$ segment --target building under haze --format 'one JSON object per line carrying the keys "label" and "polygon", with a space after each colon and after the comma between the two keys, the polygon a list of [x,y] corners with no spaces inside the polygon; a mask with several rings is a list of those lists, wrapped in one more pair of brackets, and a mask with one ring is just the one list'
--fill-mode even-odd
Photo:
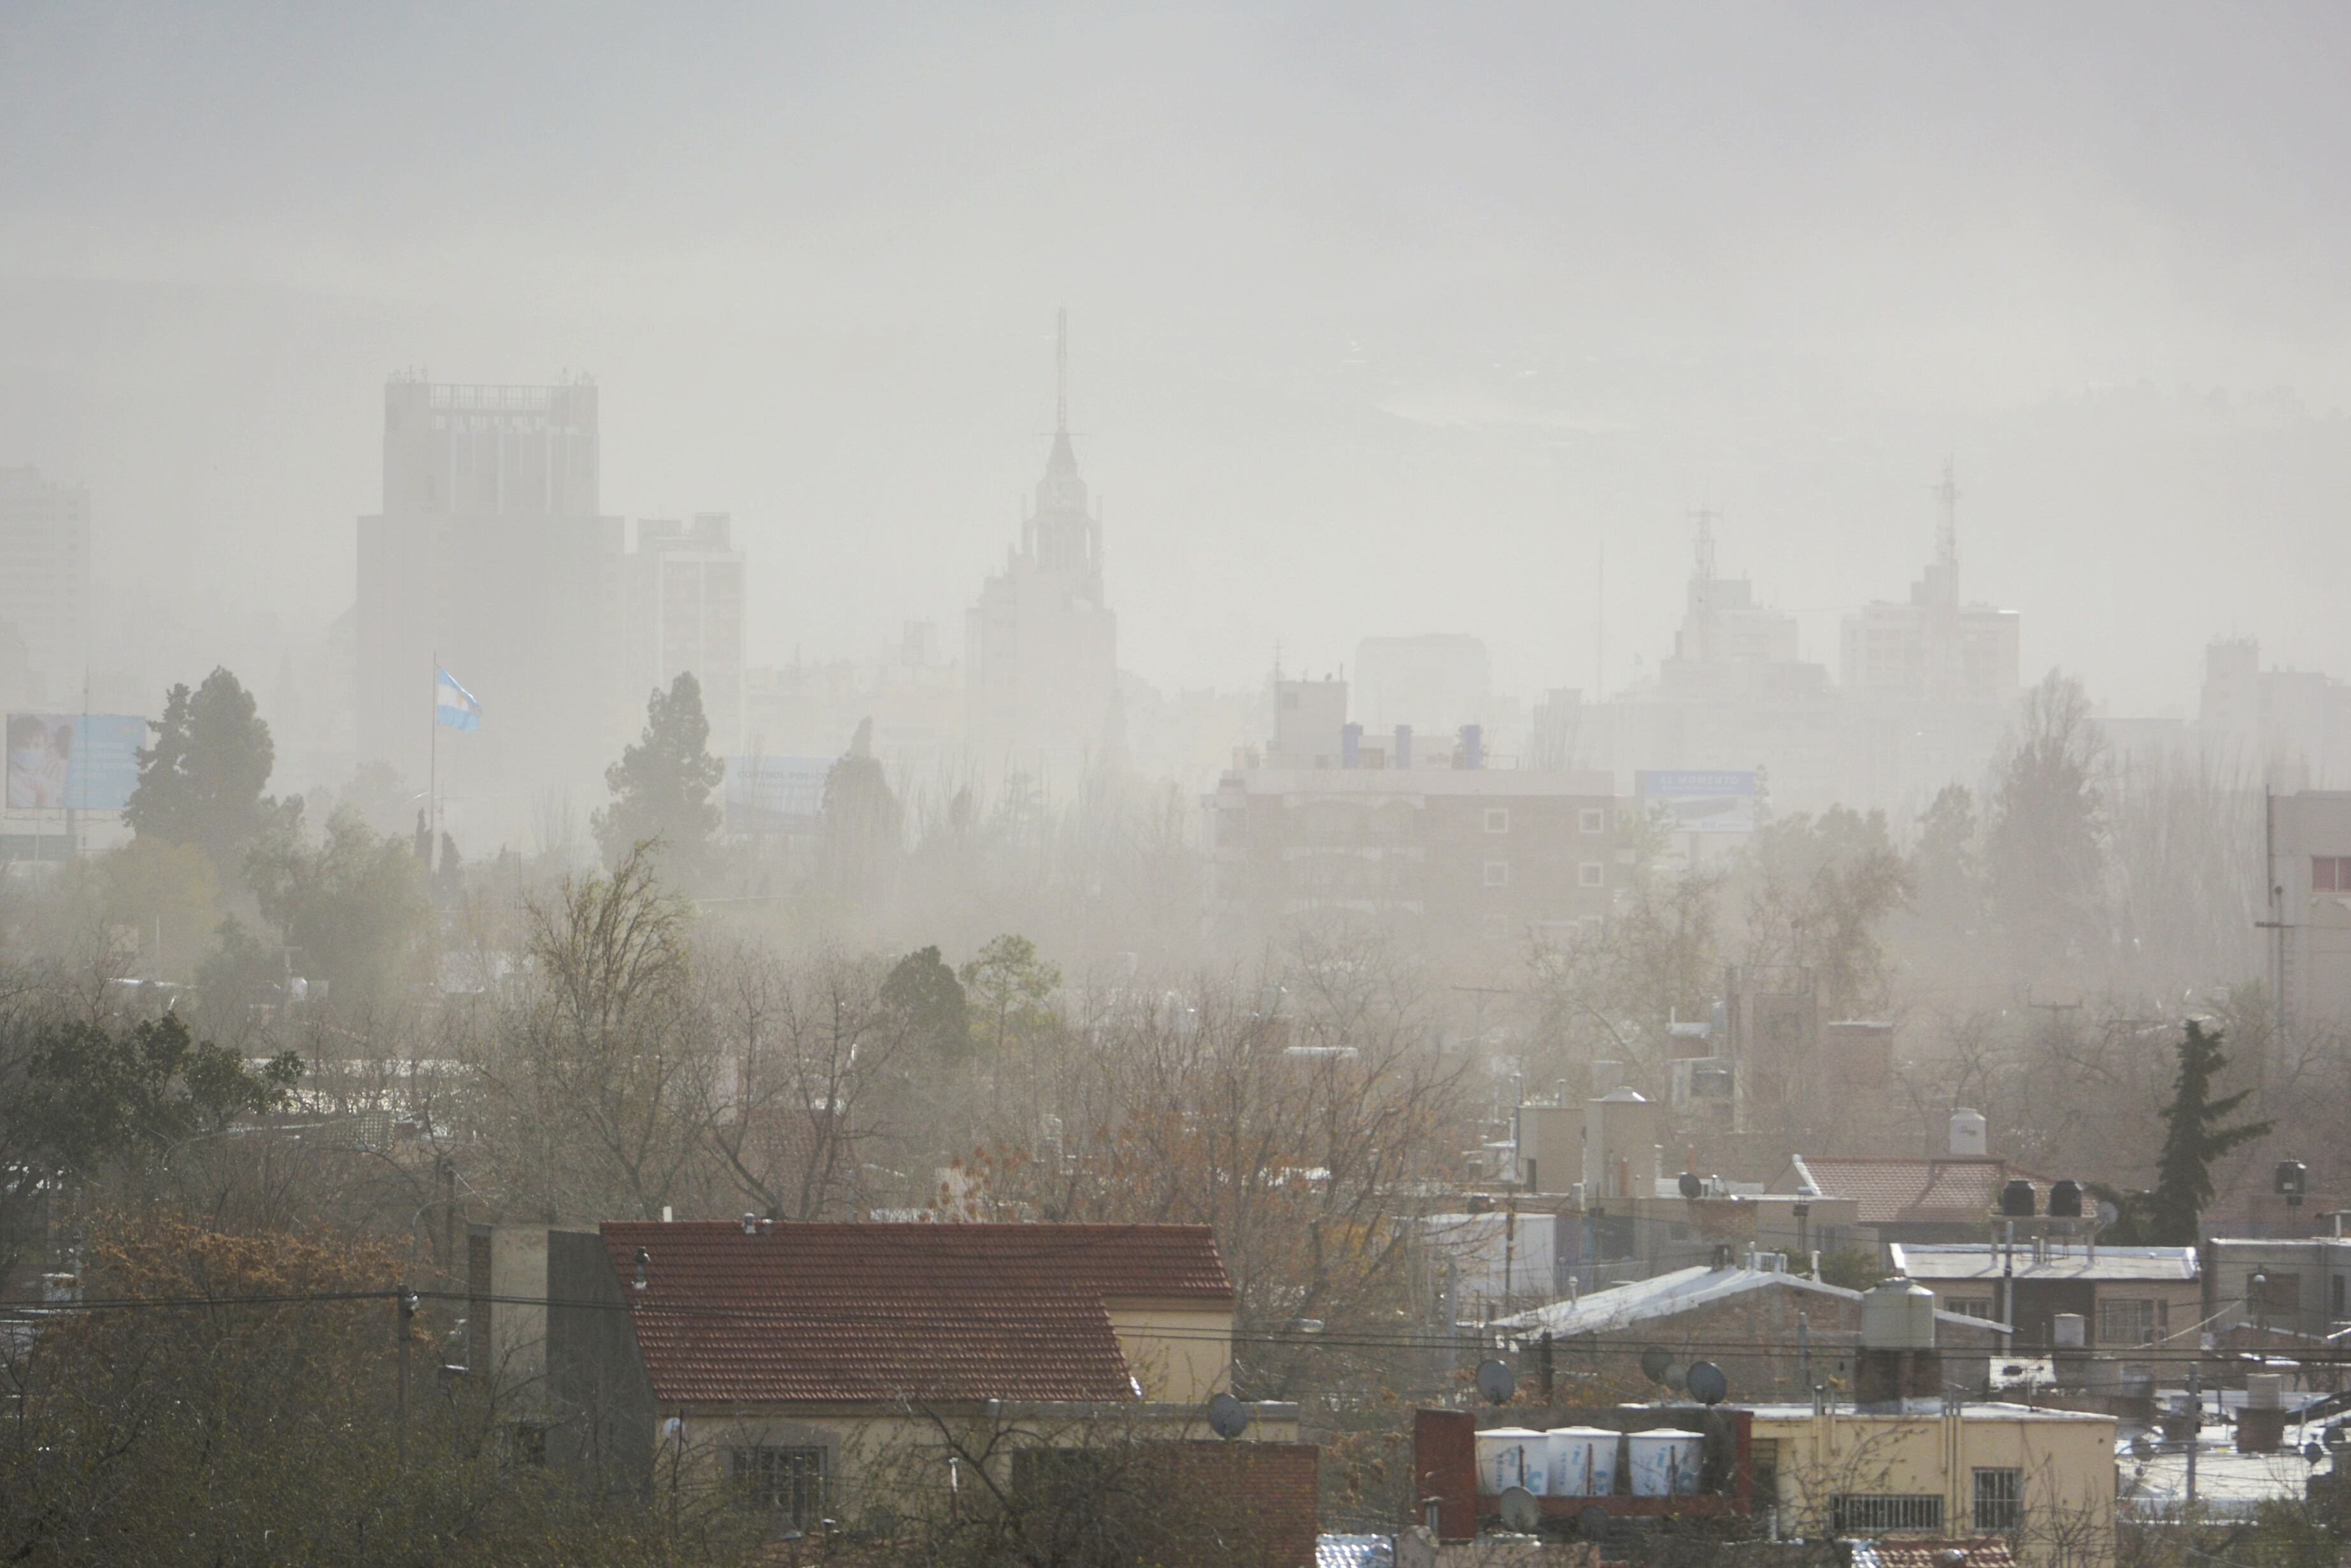
{"label": "building under haze", "polygon": [[1917,702],[2006,706],[2021,695],[2021,632],[2018,613],[1960,600],[1956,520],[1957,487],[1948,464],[1936,494],[1939,511],[1936,553],[1905,602],[1876,601],[1846,616],[1843,624],[1841,681],[1850,694]]}
{"label": "building under haze", "polygon": [[682,672],[696,676],[710,729],[708,749],[714,756],[729,757],[740,750],[745,701],[746,561],[730,542],[731,521],[726,514],[701,513],[688,522],[648,518],[639,521],[636,549],[626,559],[624,579],[630,662],[626,671],[630,700],[642,703],[653,688],[665,689]]}
{"label": "building under haze", "polygon": [[599,512],[598,389],[585,378],[550,386],[439,384],[403,375],[386,384],[381,512],[359,519],[356,694],[359,761],[388,760],[408,782],[421,786],[427,776],[436,657],[484,706],[481,729],[439,747],[444,791],[466,803],[460,815],[515,823],[541,791],[569,787],[586,796],[616,751],[628,722],[622,605],[624,521]]}
{"label": "building under haze", "polygon": [[1065,330],[1055,437],[1018,545],[1008,551],[1005,567],[988,578],[967,620],[968,742],[986,770],[1027,774],[1051,783],[1068,785],[1088,764],[1106,759],[1123,747],[1123,719],[1118,697],[1116,619],[1103,599],[1102,516],[1078,470],[1068,424]]}
{"label": "building under haze", "polygon": [[0,466],[0,707],[67,709],[78,704],[88,655],[86,638],[90,589],[89,502],[87,488],[46,480],[36,468]]}

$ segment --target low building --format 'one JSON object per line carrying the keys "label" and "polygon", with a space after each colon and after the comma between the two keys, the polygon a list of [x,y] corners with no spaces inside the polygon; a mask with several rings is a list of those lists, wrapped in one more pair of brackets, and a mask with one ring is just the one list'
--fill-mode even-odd
{"label": "low building", "polygon": [[2011,1326],[2015,1351],[2043,1352],[2055,1347],[2054,1320],[2061,1314],[2078,1314],[2085,1324],[2085,1349],[2126,1350],[2183,1344],[2192,1347],[2204,1313],[2200,1262],[2191,1248],[2110,1247],[2045,1239],[2015,1244],[1928,1245],[1896,1243],[1889,1249],[1896,1272],[1935,1291],[1940,1311]]}
{"label": "low building", "polygon": [[1976,1243],[1986,1239],[2003,1186],[2019,1178],[2034,1184],[2037,1207],[2045,1201],[2048,1180],[2018,1170],[2002,1157],[1987,1155],[1953,1155],[1929,1157],[1796,1155],[1769,1186],[1773,1193],[1805,1194],[1853,1200],[1855,1222],[1869,1230],[1879,1243]]}
{"label": "low building", "polygon": [[2338,1236],[2295,1239],[2214,1238],[2204,1249],[2204,1315],[2214,1331],[2225,1335],[2242,1329],[2254,1335],[2316,1341],[2332,1336],[2351,1320],[2351,1239]]}
{"label": "low building", "polygon": [[958,1465],[984,1470],[992,1490],[1054,1483],[1053,1450],[1132,1452],[1151,1444],[1160,1472],[1199,1479],[1202,1497],[1280,1506],[1250,1526],[1313,1549],[1312,1495],[1281,1478],[1314,1470],[1313,1448],[1298,1444],[1295,1406],[1252,1406],[1242,1455],[1211,1442],[1207,1406],[1230,1381],[1234,1296],[1207,1227],[971,1224],[735,1223],[611,1223],[591,1231],[537,1226],[475,1227],[470,1257],[469,1367],[502,1390],[517,1445],[556,1464],[602,1469],[640,1491],[722,1491],[790,1532],[888,1510],[903,1515],[946,1508]]}
{"label": "low building", "polygon": [[[1557,1301],[1501,1320],[1495,1326],[1524,1344],[1539,1344],[1548,1335],[1555,1375],[1595,1377],[1616,1385],[1640,1383],[1642,1354],[1654,1347],[1686,1365],[1703,1358],[1723,1367],[1732,1396],[1742,1400],[1854,1385],[1854,1354],[1859,1343],[1863,1293],[1787,1270],[1777,1255],[1766,1255],[1739,1266],[1687,1269]],[[1994,1336],[1982,1323],[1953,1314],[1937,1314],[1943,1381],[1955,1386],[1982,1388]]]}

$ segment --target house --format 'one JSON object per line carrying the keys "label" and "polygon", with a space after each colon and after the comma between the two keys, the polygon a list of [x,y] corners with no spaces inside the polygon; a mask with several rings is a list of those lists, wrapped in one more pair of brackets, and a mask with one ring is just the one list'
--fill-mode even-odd
{"label": "house", "polygon": [[2015,1350],[2040,1351],[2054,1347],[2054,1318],[2075,1313],[2085,1319],[2086,1349],[2124,1349],[2180,1343],[2192,1347],[2203,1315],[2201,1273],[2198,1253],[2191,1248],[2113,1247],[2046,1238],[2015,1244],[1929,1245],[1894,1244],[1890,1249],[1896,1271],[1934,1291],[1942,1311],[2013,1326]]}
{"label": "house", "polygon": [[1311,1560],[1314,1448],[1298,1443],[1295,1406],[1255,1405],[1241,1443],[1210,1443],[1206,1410],[1230,1382],[1235,1295],[1207,1227],[989,1224],[779,1224],[747,1218],[739,1223],[608,1223],[594,1230],[537,1226],[475,1226],[471,1240],[470,1371],[504,1391],[518,1448],[550,1463],[605,1468],[645,1493],[724,1491],[738,1505],[765,1511],[783,1532],[949,1506],[957,1488],[986,1479],[1000,1489],[1054,1481],[1051,1451],[1165,1447],[1155,1466],[1167,1474],[1211,1476],[1219,1495],[1273,1499],[1269,1534],[1303,1541],[1297,1560]]}
{"label": "house", "polygon": [[[1733,1397],[1750,1400],[1775,1393],[1808,1393],[1814,1385],[1850,1385],[1861,1323],[1862,1293],[1787,1270],[1777,1256],[1766,1254],[1740,1266],[1687,1269],[1576,1296],[1503,1320],[1494,1325],[1531,1346],[1550,1336],[1554,1376],[1600,1375],[1620,1384],[1639,1382],[1642,1352],[1655,1346],[1683,1364],[1705,1358],[1723,1367]],[[1940,1312],[1937,1325],[1947,1380],[1966,1386],[1981,1387],[1994,1337],[1978,1322]]]}
{"label": "house", "polygon": [[1875,1233],[1879,1243],[1938,1243],[1982,1241],[2007,1182],[2022,1178],[2035,1185],[2036,1203],[2044,1202],[2049,1181],[2018,1170],[2001,1156],[1971,1154],[1928,1157],[1796,1155],[1768,1188],[1772,1192],[1851,1199],[1855,1223]]}
{"label": "house", "polygon": [[2216,1238],[2207,1242],[2204,1312],[2212,1329],[2226,1336],[2323,1341],[2351,1321],[2351,1238],[2337,1236],[2297,1239]]}

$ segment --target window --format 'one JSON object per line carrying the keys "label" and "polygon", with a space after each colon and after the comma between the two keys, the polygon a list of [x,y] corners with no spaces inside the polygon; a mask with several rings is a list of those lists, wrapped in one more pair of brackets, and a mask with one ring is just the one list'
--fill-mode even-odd
{"label": "window", "polygon": [[1779,1442],[1775,1439],[1756,1439],[1750,1445],[1750,1477],[1751,1495],[1759,1505],[1767,1508],[1775,1505],[1778,1500]]}
{"label": "window", "polygon": [[1949,1298],[1943,1309],[1972,1319],[1990,1322],[1994,1320],[1994,1299],[1988,1297]]}
{"label": "window", "polygon": [[1491,888],[1506,887],[1510,881],[1510,863],[1503,861],[1488,861],[1483,865],[1483,882],[1485,886]]}
{"label": "window", "polygon": [[803,1531],[818,1527],[822,1518],[826,1455],[821,1448],[761,1446],[732,1449],[730,1457],[730,1474],[738,1504],[747,1509],[776,1514],[793,1528]]}
{"label": "window", "polygon": [[2097,1304],[2096,1337],[2100,1346],[2132,1346],[2150,1344],[2156,1342],[2156,1303],[2151,1300],[2102,1300]]}
{"label": "window", "polygon": [[2022,1530],[2023,1507],[2022,1469],[2011,1468],[1973,1469],[1973,1529],[1980,1533],[2014,1533]]}
{"label": "window", "polygon": [[2332,1277],[2332,1295],[2331,1316],[2338,1320],[2346,1316],[2346,1280],[2345,1276],[2338,1274]]}
{"label": "window", "polygon": [[1943,1497],[1938,1494],[1839,1494],[1832,1498],[1832,1524],[1834,1534],[1873,1536],[1894,1531],[1938,1533],[1943,1528]]}
{"label": "window", "polygon": [[1599,808],[1583,808],[1579,814],[1580,831],[1588,834],[1596,834],[1605,831],[1605,814],[1604,810]]}
{"label": "window", "polygon": [[2351,892],[2351,857],[2321,857],[2312,858],[2311,885],[2313,893]]}
{"label": "window", "polygon": [[1604,867],[1603,863],[1587,862],[1580,863],[1578,871],[1578,885],[1586,888],[1597,888],[1604,885]]}
{"label": "window", "polygon": [[1508,833],[1510,827],[1510,813],[1508,808],[1487,808],[1484,812],[1484,831],[1490,834]]}

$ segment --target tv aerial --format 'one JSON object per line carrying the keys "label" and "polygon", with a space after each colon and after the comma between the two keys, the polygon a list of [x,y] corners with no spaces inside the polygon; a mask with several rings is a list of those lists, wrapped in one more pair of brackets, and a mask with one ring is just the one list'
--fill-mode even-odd
{"label": "tv aerial", "polygon": [[1213,1396],[1208,1405],[1207,1421],[1212,1433],[1228,1442],[1238,1437],[1246,1429],[1249,1421],[1249,1414],[1246,1406],[1228,1392],[1221,1392]]}
{"label": "tv aerial", "polygon": [[1517,1380],[1510,1364],[1499,1359],[1489,1359],[1479,1364],[1475,1374],[1477,1389],[1489,1402],[1498,1406],[1506,1403],[1516,1393]]}

